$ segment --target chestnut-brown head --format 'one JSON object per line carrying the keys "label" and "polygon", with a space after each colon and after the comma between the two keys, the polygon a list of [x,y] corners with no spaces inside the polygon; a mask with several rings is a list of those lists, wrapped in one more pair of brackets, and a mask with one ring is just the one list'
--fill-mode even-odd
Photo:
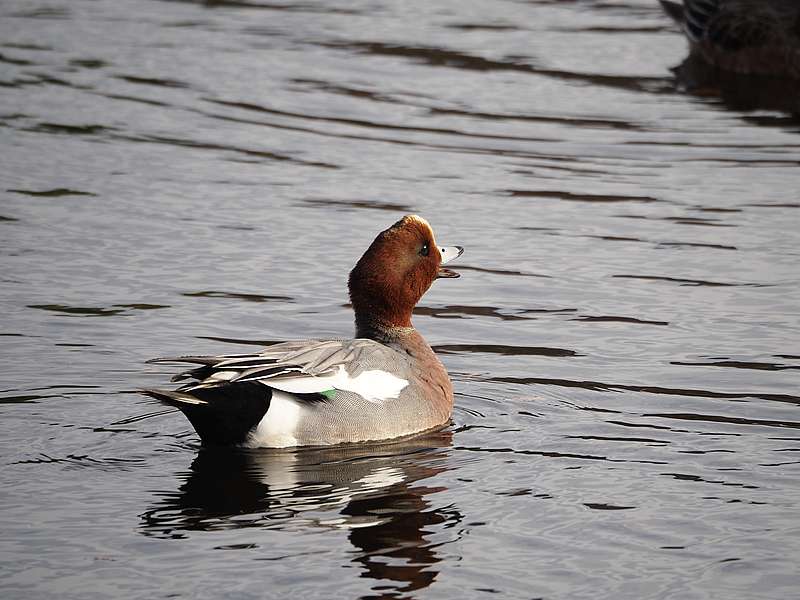
{"label": "chestnut-brown head", "polygon": [[458,277],[458,273],[442,268],[442,264],[460,255],[464,250],[459,247],[437,247],[433,231],[425,219],[415,215],[407,215],[378,235],[350,273],[349,282],[350,296],[356,316],[357,335],[376,329],[411,327],[411,311],[436,278],[441,277]]}

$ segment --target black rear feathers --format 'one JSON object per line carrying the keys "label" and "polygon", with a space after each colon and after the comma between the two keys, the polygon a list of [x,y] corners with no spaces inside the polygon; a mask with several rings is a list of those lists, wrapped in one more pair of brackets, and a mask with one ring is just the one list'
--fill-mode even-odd
{"label": "black rear feathers", "polygon": [[216,386],[194,389],[189,392],[176,392],[153,389],[143,390],[144,393],[165,403],[180,409],[191,423],[205,445],[237,445],[245,443],[250,433],[258,424],[266,413],[270,405],[273,389],[257,382],[235,382]]}

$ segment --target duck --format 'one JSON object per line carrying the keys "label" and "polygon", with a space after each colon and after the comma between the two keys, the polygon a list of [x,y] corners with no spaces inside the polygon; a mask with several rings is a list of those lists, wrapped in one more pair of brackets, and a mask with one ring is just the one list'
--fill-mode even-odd
{"label": "duck", "polygon": [[355,337],[351,339],[327,339],[279,342],[253,354],[151,358],[150,363],[187,363],[193,366],[172,377],[173,382],[189,381],[176,389],[144,389],[140,392],[180,410],[193,426],[203,446],[233,446],[249,448],[280,448],[361,443],[407,438],[443,428],[449,423],[453,406],[453,388],[445,367],[411,321],[413,309],[435,280],[457,278],[460,274],[442,266],[464,253],[462,246],[438,246],[431,225],[419,215],[407,215],[378,234],[349,274],[348,288],[355,319]]}
{"label": "duck", "polygon": [[795,79],[800,77],[800,0],[682,0],[682,4],[671,0],[659,0],[665,12],[681,26],[690,43],[690,54],[699,55],[709,64],[723,70],[748,75],[760,75]]}

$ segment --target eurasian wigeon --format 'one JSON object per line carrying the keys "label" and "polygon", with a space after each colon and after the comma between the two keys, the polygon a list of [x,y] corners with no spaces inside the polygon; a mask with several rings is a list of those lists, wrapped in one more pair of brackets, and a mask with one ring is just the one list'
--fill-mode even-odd
{"label": "eurasian wigeon", "polygon": [[668,0],[660,0],[665,11],[682,27],[690,42],[690,52],[701,56],[710,64],[725,70],[745,74],[800,78],[800,0],[683,0],[682,4]]}
{"label": "eurasian wigeon", "polygon": [[378,235],[350,273],[349,290],[356,321],[356,339],[296,341],[275,344],[256,354],[159,358],[148,362],[182,362],[200,365],[175,376],[172,380],[195,379],[176,390],[149,389],[142,392],[180,409],[192,424],[204,444],[258,447],[318,446],[399,438],[443,427],[449,421],[453,404],[452,386],[444,366],[411,321],[412,310],[436,278],[458,278],[458,274],[440,266],[463,253],[461,246],[438,247],[431,227],[423,218],[409,214]]}

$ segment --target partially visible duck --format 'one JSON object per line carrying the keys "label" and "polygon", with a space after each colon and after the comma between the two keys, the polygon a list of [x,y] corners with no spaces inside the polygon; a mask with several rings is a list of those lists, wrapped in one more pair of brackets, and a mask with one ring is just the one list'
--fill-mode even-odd
{"label": "partially visible duck", "polygon": [[429,223],[419,216],[409,214],[378,235],[350,273],[349,292],[355,314],[356,338],[347,340],[318,340],[278,343],[256,354],[159,358],[149,362],[182,362],[200,365],[173,377],[173,381],[195,379],[175,390],[148,389],[142,392],[180,409],[192,424],[204,444],[261,447],[317,446],[398,438],[443,427],[450,419],[453,403],[452,386],[444,366],[410,320],[413,308],[437,278],[454,278],[459,274],[440,266],[463,253],[461,246],[438,247]]}
{"label": "partially visible duck", "polygon": [[668,0],[660,0],[665,12],[681,26],[689,41],[691,53],[700,55],[710,64],[725,70],[745,74],[800,78],[800,0],[683,0],[682,4]]}

